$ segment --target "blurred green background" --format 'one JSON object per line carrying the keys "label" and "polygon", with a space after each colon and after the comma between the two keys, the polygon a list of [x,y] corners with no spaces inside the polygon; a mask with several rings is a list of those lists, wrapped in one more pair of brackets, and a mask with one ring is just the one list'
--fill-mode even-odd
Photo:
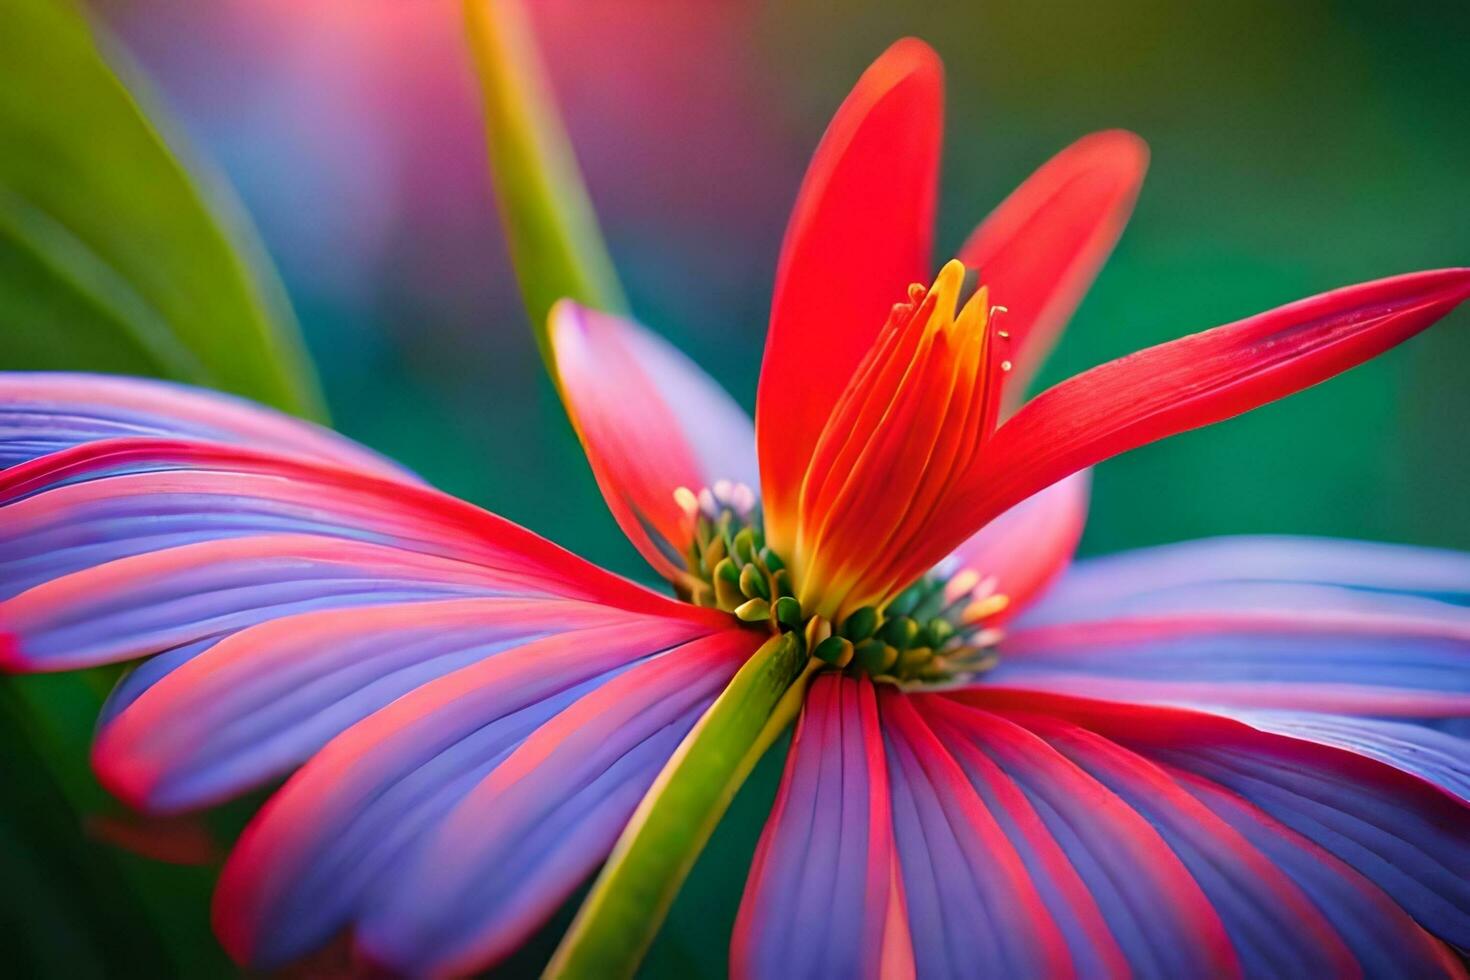
{"label": "blurred green background", "polygon": [[[830,113],[868,61],[901,34],[924,36],[946,60],[948,103],[939,252],[954,248],[988,209],[1053,152],[1092,129],[1129,127],[1152,145],[1152,170],[1131,225],[1041,380],[1045,384],[1120,354],[1340,285],[1419,268],[1470,264],[1470,5],[1353,2],[877,3],[775,3],[549,0],[529,5],[606,235],[637,315],[685,348],[751,407],[777,247],[800,175]],[[430,479],[623,573],[646,574],[606,514],[523,321],[485,176],[480,122],[456,4],[441,0],[97,0],[93,14],[148,79],[174,130],[234,186],[283,279],[338,428],[403,461]],[[1427,334],[1348,375],[1244,418],[1140,450],[1098,468],[1086,554],[1220,533],[1293,531],[1469,548],[1470,311],[1461,310]],[[26,689],[56,709],[53,761],[10,752],[0,816],[0,955],[40,975],[208,975],[228,970],[206,929],[209,871],[154,864],[97,843],[65,800],[105,806],[80,775],[90,720],[53,678]],[[671,917],[647,966],[650,975],[719,975],[747,860],[777,773],[769,758],[740,797]],[[550,947],[550,933],[509,967],[528,970]],[[58,756],[72,785],[67,797],[54,784]],[[19,745],[25,733],[0,727],[0,740]]]}

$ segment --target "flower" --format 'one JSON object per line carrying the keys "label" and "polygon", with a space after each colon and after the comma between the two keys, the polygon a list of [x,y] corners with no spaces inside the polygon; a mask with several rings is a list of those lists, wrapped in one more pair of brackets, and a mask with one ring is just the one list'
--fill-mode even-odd
{"label": "flower", "polygon": [[0,377],[0,666],[35,672],[149,658],[122,679],[102,713],[93,756],[100,779],[127,803],[162,814],[202,807],[290,775],[242,835],[222,874],[213,919],[223,943],[243,965],[277,967],[349,930],[364,956],[391,971],[462,974],[501,959],[552,913],[604,857],[672,754],[737,670],[772,636],[790,636],[810,653],[810,688],[736,924],[732,973],[776,975],[1460,973],[1447,944],[1470,948],[1470,761],[1455,725],[1470,709],[1470,557],[1425,549],[1294,539],[1222,539],[1069,564],[1084,519],[1088,466],[1149,441],[1229,417],[1329,377],[1424,329],[1470,295],[1470,269],[1415,273],[1336,291],[1101,365],[1023,403],[1019,395],[1120,232],[1145,167],[1137,137],[1103,132],[1068,148],[1007,199],[931,282],[929,250],[940,132],[940,65],[927,46],[904,40],[866,72],[829,127],[804,182],[782,252],[755,422],[680,353],[632,322],[563,301],[550,323],[560,387],[613,516],[683,602],[609,574],[519,527],[446,495],[347,439],[230,398],[144,380],[41,373]]}

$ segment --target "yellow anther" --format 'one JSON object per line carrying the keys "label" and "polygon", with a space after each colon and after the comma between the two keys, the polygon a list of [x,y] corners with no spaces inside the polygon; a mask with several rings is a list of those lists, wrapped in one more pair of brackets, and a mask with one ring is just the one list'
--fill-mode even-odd
{"label": "yellow anther", "polygon": [[982,621],[1004,610],[1010,603],[1010,597],[1002,593],[996,593],[983,598],[975,600],[965,607],[962,613],[962,618],[965,622],[973,623]]}
{"label": "yellow anther", "polygon": [[946,593],[953,598],[972,592],[981,579],[980,574],[972,568],[966,568],[956,573],[949,581],[946,588]]}
{"label": "yellow anther", "polygon": [[673,495],[675,502],[684,513],[691,518],[697,516],[699,512],[699,504],[697,496],[690,488],[681,485],[675,488]]}

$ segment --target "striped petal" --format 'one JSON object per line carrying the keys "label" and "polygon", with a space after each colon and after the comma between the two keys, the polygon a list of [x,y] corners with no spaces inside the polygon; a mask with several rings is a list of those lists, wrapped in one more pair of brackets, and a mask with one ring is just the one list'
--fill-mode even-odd
{"label": "striped petal", "polygon": [[216,802],[284,775],[344,729],[434,679],[544,637],[653,620],[674,642],[729,627],[729,617],[673,602],[588,564],[521,528],[429,488],[257,450],[215,444],[129,438],[82,445],[12,467],[0,476],[0,663],[12,670],[59,670],[160,654],[124,678],[103,712],[93,759],[102,781],[124,800],[150,811],[172,811]]}
{"label": "striped petal", "polygon": [[315,609],[414,602],[458,595],[494,595],[507,591],[507,584],[469,564],[366,542],[338,540],[302,534],[267,534],[176,546],[95,565],[39,584],[0,604],[0,619],[17,644],[14,655],[30,670],[64,670],[133,659],[210,636]]}
{"label": "striped petal", "polygon": [[1430,932],[1462,949],[1470,940],[1470,841],[1463,832],[1470,810],[1465,801],[1418,777],[1354,751],[1255,727],[1242,720],[1182,708],[1144,707],[1002,689],[978,689],[950,696],[967,704],[999,712],[1044,734],[1055,728],[1046,718],[1058,718],[1112,741],[1160,765],[1192,774],[1239,798],[1343,862],[1379,888]]}
{"label": "striped petal", "polygon": [[[1470,558],[1426,549],[1267,539],[1170,547],[1080,563],[1038,605],[1018,619],[1005,640],[1003,662],[988,678],[993,683],[1136,702],[1188,702],[1222,706],[1420,718],[1470,715],[1470,608],[1448,599],[1470,599]],[[1186,564],[1193,571],[1175,576]]]}
{"label": "striped petal", "polygon": [[1184,864],[1222,920],[1246,975],[1271,976],[1318,973],[1339,976],[1352,972],[1356,962],[1346,943],[1297,884],[1237,831],[1181,788],[1160,767],[1103,737],[1067,723],[1035,721],[1029,726],[1062,754],[1108,788],[1149,822]]}
{"label": "striped petal", "polygon": [[1022,785],[976,744],[976,733],[983,734],[984,724],[947,700],[924,700],[916,703],[922,715],[958,763],[1017,851],[1048,910],[1065,939],[1073,963],[1082,976],[1128,976],[1129,963],[1095,897],[1042,816],[1044,810],[1028,796]]}
{"label": "striped petal", "polygon": [[[1075,472],[1126,451],[1173,434],[1221,421],[1325,380],[1379,354],[1430,326],[1470,296],[1470,269],[1451,269],[1409,274],[1333,291],[1231,324],[1141,351],[1082,373],[1038,395],[990,435],[946,484],[943,499],[905,520],[918,526],[890,577],[902,585],[914,580],[980,527],[1038,491]],[[858,437],[871,444],[880,441],[877,433]]]}
{"label": "striped petal", "polygon": [[690,641],[688,629],[663,619],[598,627],[533,642],[431,682],[347,730],[301,769],[246,830],[221,879],[215,910],[216,929],[240,963],[266,969],[286,962],[355,922],[359,946],[379,965],[415,974],[471,971],[488,965],[534,930],[602,859],[640,797],[683,735],[760,638],[734,630]]}
{"label": "striped petal", "polygon": [[753,429],[747,414],[710,378],[673,346],[635,323],[565,301],[554,306],[550,319],[550,336],[556,356],[563,397],[601,489],[619,525],[655,569],[675,582],[685,573],[685,553],[692,540],[692,521],[675,499],[675,490],[682,486],[696,493],[723,480],[758,486]]}
{"label": "striped petal", "polygon": [[802,478],[832,408],[881,329],[893,303],[903,298],[910,283],[929,279],[942,121],[942,69],[935,53],[920,41],[908,38],[892,46],[865,72],[830,122],[805,176],[785,236],[776,275],[771,317],[757,399],[756,425],[767,535],[778,552],[789,553],[795,534],[795,508]]}
{"label": "striped petal", "polygon": [[1371,758],[1416,776],[1470,804],[1470,739],[1419,724],[1388,720],[1306,712],[1264,711],[1233,711],[1229,714],[1259,729],[1336,747]]}
{"label": "striped petal", "polygon": [[1464,969],[1451,951],[1428,934],[1383,891],[1344,862],[1228,790],[1188,772],[1165,766],[1170,775],[1187,791],[1225,821],[1305,891],[1358,962],[1364,977],[1403,977],[1464,976]]}
{"label": "striped petal", "polygon": [[124,437],[183,438],[235,444],[290,454],[388,477],[415,480],[406,470],[368,449],[322,427],[233,396],[169,382],[98,374],[38,372],[0,372],[0,469],[82,443]]}
{"label": "striped petal", "polygon": [[[83,622],[108,608],[112,589],[145,597],[151,584],[105,570],[108,563],[211,542],[281,535],[281,559],[346,564],[365,561],[376,575],[415,581],[434,579],[444,589],[585,599],[632,610],[675,615],[698,615],[693,610],[605,572],[510,522],[438,491],[270,453],[211,444],[127,438],[80,446],[14,467],[0,475],[0,625],[10,622],[10,602],[37,615],[20,623]],[[248,587],[252,556],[248,544],[236,549],[221,545],[153,559],[152,569],[185,587],[182,577],[221,557],[239,572],[229,586]],[[4,627],[10,638],[5,660],[17,668],[38,669],[46,664],[27,653],[27,638]],[[62,583],[74,573],[96,576],[78,581],[96,587],[84,595]],[[71,611],[46,605],[46,595],[67,598]],[[201,600],[174,607],[187,616],[199,612]],[[116,657],[155,651],[137,648],[114,653]],[[268,574],[255,581],[270,598]],[[187,641],[174,632],[165,645]]]}
{"label": "striped petal", "polygon": [[1420,787],[1428,784],[1390,778],[1399,774],[1355,754],[1341,753],[1336,758],[1314,751],[1302,751],[1299,742],[1266,750],[1199,745],[1181,749],[1160,749],[1156,754],[1161,759],[1221,784],[1350,864],[1384,890],[1427,929],[1460,948],[1470,945],[1470,846],[1463,831],[1470,814],[1462,803]]}
{"label": "striped petal", "polygon": [[1127,131],[1109,131],[1086,136],[1049,160],[987,217],[956,255],[967,267],[979,270],[980,279],[989,287],[992,301],[1007,307],[1001,323],[1011,336],[1010,352],[1015,369],[1005,378],[1006,402],[1012,408],[1019,405],[1027,383],[1033,378],[1121,234],[1137,196],[1147,166],[1148,150],[1142,140]]}
{"label": "striped petal", "polygon": [[873,977],[912,973],[913,958],[892,836],[888,782],[875,690],[871,681],[824,673],[810,687],[777,798],[754,859],[732,940],[731,973],[734,977],[829,976]]}
{"label": "striped petal", "polygon": [[[885,718],[911,716],[910,727],[943,734],[932,738],[931,754],[943,758],[950,743],[971,762],[958,774],[955,791],[995,797],[998,787],[1015,787],[1004,813],[1008,825],[1026,821],[1026,835],[1001,836],[1001,854],[1014,847],[1025,847],[1025,880],[1035,882],[1037,897],[1001,891],[984,908],[971,901],[938,908],[935,921],[955,919],[954,929],[969,928],[984,915],[1017,915],[1053,922],[1060,936],[1051,940],[1052,974],[1074,969],[1085,975],[1125,975],[1131,972],[1143,976],[1236,975],[1240,964],[1223,921],[1198,882],[1158,829],[1125,800],[1033,732],[1000,715],[962,707],[935,696],[894,697],[885,703]],[[909,887],[910,908],[922,974],[926,955],[935,960],[935,975],[966,975],[977,961],[998,969],[1002,962],[991,956],[981,960],[959,958],[951,943],[948,963],[939,958],[946,948],[937,934],[927,941],[919,935],[925,913]],[[954,861],[940,852],[928,857],[916,847],[916,864],[927,863],[938,882],[953,873]],[[895,826],[901,849],[907,837],[901,820]],[[910,876],[909,851],[903,851],[906,882]],[[975,695],[976,705],[987,703],[983,690]]]}
{"label": "striped petal", "polygon": [[128,691],[126,705],[112,712],[98,731],[92,759],[102,783],[128,803],[154,813],[196,807],[229,798],[291,771],[336,734],[404,694],[436,678],[546,636],[636,624],[639,617],[593,604],[555,599],[465,598],[331,609],[281,617],[213,641],[143,689]]}
{"label": "striped petal", "polygon": [[912,935],[915,967],[919,976],[967,976],[979,973],[1013,976],[1062,976],[1071,965],[1067,940],[1014,842],[940,739],[909,698],[886,686],[879,695],[892,797],[894,831]]}

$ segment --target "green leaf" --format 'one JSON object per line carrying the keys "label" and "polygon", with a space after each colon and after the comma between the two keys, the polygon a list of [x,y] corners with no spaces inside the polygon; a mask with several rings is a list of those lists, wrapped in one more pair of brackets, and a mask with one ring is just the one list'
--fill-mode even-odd
{"label": "green leaf", "polygon": [[593,978],[631,977],[662,922],[678,890],[732,799],[763,753],[799,712],[808,677],[818,662],[807,659],[797,634],[787,632],[769,640],[742,668],[677,749],[639,805],[547,969],[548,977]]}
{"label": "green leaf", "polygon": [[524,11],[517,0],[464,0],[466,32],[478,68],[487,132],[491,177],[524,302],[542,355],[555,378],[555,367],[547,332],[547,317],[552,305],[562,297],[611,312],[625,312],[626,305],[584,184],[538,59]]}
{"label": "green leaf", "polygon": [[322,416],[314,379],[282,291],[233,199],[194,162],[186,169],[176,133],[161,134],[160,119],[135,73],[127,71],[121,53],[108,48],[106,60],[85,19],[65,0],[8,0],[0,33],[0,305],[6,317],[0,332],[0,368],[86,369],[160,376],[229,390],[302,415]]}

